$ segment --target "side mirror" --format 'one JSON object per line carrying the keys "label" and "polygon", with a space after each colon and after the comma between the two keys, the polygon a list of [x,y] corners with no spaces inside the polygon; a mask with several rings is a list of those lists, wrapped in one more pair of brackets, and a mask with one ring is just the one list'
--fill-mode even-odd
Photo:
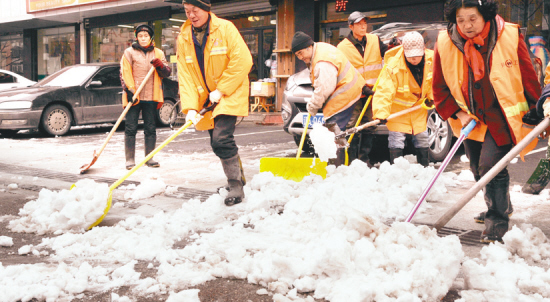
{"label": "side mirror", "polygon": [[88,86],[94,88],[100,87],[102,86],[102,82],[100,81],[91,81]]}

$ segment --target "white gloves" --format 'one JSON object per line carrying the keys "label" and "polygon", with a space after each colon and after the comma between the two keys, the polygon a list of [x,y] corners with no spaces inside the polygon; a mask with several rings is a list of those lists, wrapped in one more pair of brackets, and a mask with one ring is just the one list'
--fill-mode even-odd
{"label": "white gloves", "polygon": [[196,120],[196,118],[198,115],[196,110],[188,110],[188,112],[186,116],[186,123],[190,121],[192,121],[194,125],[195,124],[199,121]]}
{"label": "white gloves", "polygon": [[550,116],[550,98],[547,98],[544,103],[543,106],[544,117],[546,117]]}
{"label": "white gloves", "polygon": [[312,117],[316,115],[318,111],[318,109],[311,103],[311,99],[309,98],[305,98],[306,104],[306,108],[308,112]]}
{"label": "white gloves", "polygon": [[222,93],[218,90],[217,89],[213,91],[209,94],[210,101],[213,103],[218,103],[220,100],[222,96]]}

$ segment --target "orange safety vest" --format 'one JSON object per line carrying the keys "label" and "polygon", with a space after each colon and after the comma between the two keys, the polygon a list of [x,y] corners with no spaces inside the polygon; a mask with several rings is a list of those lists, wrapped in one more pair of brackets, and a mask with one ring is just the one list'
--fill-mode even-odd
{"label": "orange safety vest", "polygon": [[363,58],[354,45],[347,38],[341,41],[336,47],[344,53],[344,54],[365,80],[367,85],[372,88],[374,86],[383,66],[383,59],[380,54],[380,48],[378,36],[371,34],[366,34],[367,41]]}
{"label": "orange safety vest", "polygon": [[311,72],[310,77],[313,86],[315,80],[314,75],[315,66],[318,62],[323,61],[333,64],[338,70],[337,84],[335,90],[327,99],[323,108],[323,112],[325,119],[327,119],[351,106],[360,98],[365,81],[355,68],[352,65],[343,53],[334,46],[330,44],[318,41],[315,45],[315,52],[311,64]]}
{"label": "orange safety vest", "polygon": [[[391,50],[396,49],[393,57],[385,56],[387,67],[381,74],[379,83],[376,92],[373,97],[373,117],[376,119],[386,119],[391,114],[396,113],[422,103],[425,98],[433,99],[432,83],[433,73],[433,51],[429,49],[425,50],[423,82],[420,87],[407,67],[406,60],[404,55],[403,46],[399,46]],[[427,110],[423,109],[419,109],[387,121],[387,127],[389,131],[411,134],[417,134],[426,131],[427,125]]]}
{"label": "orange safety vest", "polygon": [[[531,127],[523,125],[522,116],[529,111],[529,105],[524,95],[521,74],[517,52],[519,39],[518,28],[517,24],[506,23],[491,55],[490,81],[508,124],[512,132],[512,140],[516,144],[531,131]],[[464,78],[464,55],[453,43],[449,37],[447,31],[440,31],[437,42],[437,46],[441,61],[441,65],[444,79],[459,107],[477,121],[476,127],[470,132],[468,139],[483,142],[488,127],[468,110],[461,88]],[[449,119],[454,134],[459,137],[462,126],[459,119]]]}
{"label": "orange safety vest", "polygon": [[[132,67],[130,63],[127,58],[123,55],[120,63],[121,65],[121,73],[125,84],[128,89],[137,90],[134,79]],[[163,103],[164,101],[162,86],[162,80],[158,74],[159,73],[155,70],[153,74],[153,101]],[[157,48],[154,48],[154,57],[165,61],[165,57],[163,51]],[[125,90],[122,93],[122,103],[124,109],[128,103],[128,102]],[[137,105],[140,100],[139,94],[135,101],[133,106]],[[147,68],[146,74],[149,70]]]}

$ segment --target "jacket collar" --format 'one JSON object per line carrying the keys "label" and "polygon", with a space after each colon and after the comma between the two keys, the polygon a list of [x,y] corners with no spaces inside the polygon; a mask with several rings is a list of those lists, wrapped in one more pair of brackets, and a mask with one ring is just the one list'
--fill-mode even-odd
{"label": "jacket collar", "polygon": [[[491,27],[490,32],[488,38],[488,52],[490,56],[495,46],[498,39],[501,35],[504,29],[505,23],[504,19],[498,15],[489,22]],[[449,36],[453,44],[464,54],[464,45],[466,41],[460,36],[456,27],[456,23],[449,23],[447,30]]]}
{"label": "jacket collar", "polygon": [[[182,27],[181,31],[183,39],[187,41],[192,41],[191,35],[192,33],[192,25],[190,20],[186,20]],[[215,32],[219,28],[221,23],[220,20],[214,13],[210,12],[210,17],[209,34],[211,34]]]}

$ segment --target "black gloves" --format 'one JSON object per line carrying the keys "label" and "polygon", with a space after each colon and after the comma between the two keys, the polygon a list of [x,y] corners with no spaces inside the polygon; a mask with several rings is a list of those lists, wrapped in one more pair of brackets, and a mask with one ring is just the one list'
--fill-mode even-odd
{"label": "black gloves", "polygon": [[543,119],[538,116],[536,108],[533,108],[525,114],[522,118],[522,122],[529,125],[535,125],[539,124],[542,120]]}
{"label": "black gloves", "polygon": [[387,119],[379,119],[380,122],[379,125],[385,125],[387,123]]}
{"label": "black gloves", "polygon": [[366,85],[362,87],[362,97],[369,97],[369,96],[374,94],[374,91],[370,89],[367,85]]}
{"label": "black gloves", "polygon": [[127,100],[129,103],[133,103],[133,99],[134,93],[133,94],[130,90],[126,89],[125,92],[126,92]]}

